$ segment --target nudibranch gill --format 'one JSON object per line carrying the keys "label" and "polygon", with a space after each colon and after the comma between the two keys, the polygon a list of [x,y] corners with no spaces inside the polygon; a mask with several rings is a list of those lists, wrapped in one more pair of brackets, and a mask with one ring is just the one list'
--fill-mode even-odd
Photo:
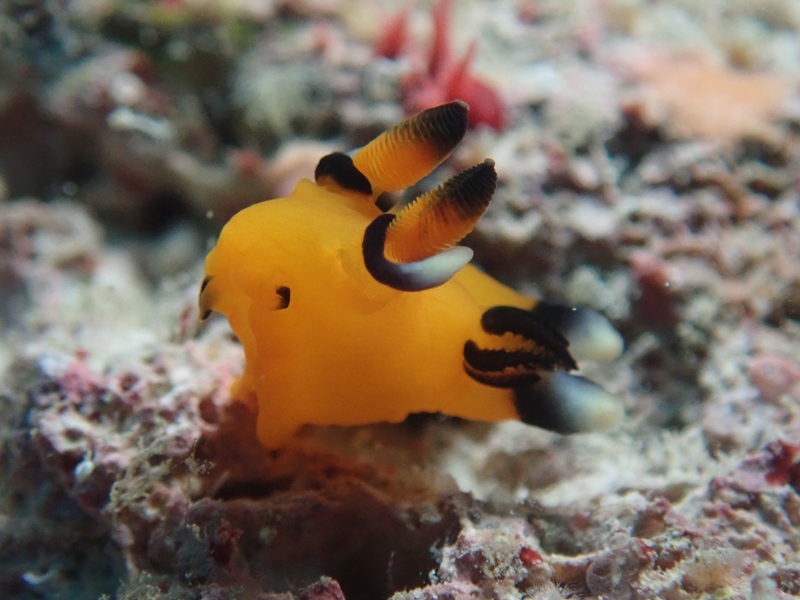
{"label": "nudibranch gill", "polygon": [[259,440],[268,448],[279,448],[304,424],[350,425],[403,421],[410,413],[435,412],[480,421],[518,420],[561,433],[601,430],[615,426],[622,417],[622,403],[595,383],[569,372],[577,368],[576,359],[611,361],[622,351],[622,338],[601,314],[520,295],[469,264],[473,251],[455,244],[471,231],[491,200],[498,179],[491,159],[460,172],[403,208],[384,211],[375,204],[381,193],[402,190],[419,181],[448,157],[466,132],[468,106],[459,100],[424,111],[393,127],[350,156],[336,152],[320,159],[313,180],[301,179],[289,197],[265,201],[242,210],[227,223],[206,260],[199,301],[202,318],[214,310],[224,314],[244,347],[246,367],[232,389],[234,398],[257,398]]}

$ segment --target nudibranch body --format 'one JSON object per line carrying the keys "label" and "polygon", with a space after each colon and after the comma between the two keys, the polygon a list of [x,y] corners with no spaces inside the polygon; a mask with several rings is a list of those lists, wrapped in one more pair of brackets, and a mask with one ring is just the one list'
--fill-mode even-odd
{"label": "nudibranch body", "polygon": [[620,403],[596,384],[566,372],[576,368],[575,359],[611,360],[621,352],[622,340],[606,319],[594,311],[569,308],[522,296],[469,264],[471,250],[454,245],[472,229],[489,203],[497,181],[493,161],[488,160],[462,172],[400,210],[384,212],[375,205],[380,193],[401,190],[419,181],[445,159],[465,134],[467,107],[460,101],[427,110],[391,129],[352,156],[335,153],[320,159],[314,182],[302,179],[289,197],[266,201],[246,208],[230,219],[209,255],[199,301],[203,317],[213,310],[225,314],[244,348],[247,367],[231,391],[234,397],[258,399],[258,437],[267,448],[280,447],[303,424],[351,425],[401,421],[414,412],[438,412],[484,422],[515,419],[557,431],[570,432],[604,429],[617,424],[622,412]]}

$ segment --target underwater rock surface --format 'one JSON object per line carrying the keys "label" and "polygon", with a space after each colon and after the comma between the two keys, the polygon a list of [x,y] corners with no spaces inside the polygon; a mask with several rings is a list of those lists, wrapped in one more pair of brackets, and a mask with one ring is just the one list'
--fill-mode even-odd
{"label": "underwater rock surface", "polygon": [[[8,2],[2,20],[7,41],[0,49],[0,465],[0,597],[17,599],[128,599],[392,600],[491,598],[787,598],[800,596],[800,102],[800,8],[794,0],[759,2],[532,1],[403,3],[330,2],[321,0],[207,3]],[[434,180],[491,156],[500,180],[493,204],[467,242],[486,271],[521,290],[603,311],[626,337],[627,351],[611,365],[587,365],[583,372],[623,399],[628,413],[619,431],[563,438],[513,422],[489,425],[423,415],[396,426],[306,428],[283,451],[267,452],[257,443],[253,409],[229,399],[228,388],[245,364],[241,349],[223,318],[200,324],[195,306],[202,259],[222,224],[244,205],[284,194],[331,149],[357,147],[430,97],[443,102],[453,90],[472,93],[499,118],[476,124]]]}

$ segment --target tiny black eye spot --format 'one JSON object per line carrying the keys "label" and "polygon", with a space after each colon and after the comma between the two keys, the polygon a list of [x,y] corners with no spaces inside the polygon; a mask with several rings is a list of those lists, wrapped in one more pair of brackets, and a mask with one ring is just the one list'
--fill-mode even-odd
{"label": "tiny black eye spot", "polygon": [[280,299],[280,303],[278,307],[279,310],[285,309],[289,306],[291,298],[291,291],[289,287],[284,286],[280,286],[276,289],[276,293]]}

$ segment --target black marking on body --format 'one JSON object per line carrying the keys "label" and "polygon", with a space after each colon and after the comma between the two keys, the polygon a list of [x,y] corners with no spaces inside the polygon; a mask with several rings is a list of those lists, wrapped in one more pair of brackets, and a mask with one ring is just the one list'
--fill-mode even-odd
{"label": "black marking on body", "polygon": [[291,298],[291,291],[289,287],[281,286],[276,289],[276,293],[280,299],[280,303],[277,307],[277,310],[285,309],[289,306]]}
{"label": "black marking on body", "polygon": [[463,366],[466,373],[476,381],[483,384],[491,387],[508,389],[515,388],[535,383],[542,378],[536,371],[516,371],[512,370],[492,371],[484,371],[475,369],[465,360]]}
{"label": "black marking on body", "polygon": [[485,311],[481,319],[481,325],[485,332],[500,336],[509,333],[519,336],[543,349],[538,353],[541,361],[552,361],[553,366],[549,370],[556,369],[571,370],[577,368],[577,364],[569,352],[567,339],[555,329],[547,324],[542,322],[530,311],[508,306],[496,306]]}
{"label": "black marking on body", "polygon": [[566,305],[540,300],[536,304],[530,311],[536,320],[547,325],[560,332],[568,332],[579,326],[581,321],[585,316],[585,311]]}
{"label": "black marking on body", "polygon": [[376,198],[375,203],[376,207],[383,212],[387,212],[397,204],[397,198],[390,192],[383,192]]}
{"label": "black marking on body", "polygon": [[475,380],[490,386],[512,388],[529,385],[539,380],[541,372],[545,371],[577,369],[577,365],[567,348],[569,343],[561,334],[547,325],[538,321],[531,312],[510,306],[496,306],[485,311],[481,319],[481,327],[489,334],[500,336],[510,333],[521,337],[532,345],[530,349],[507,348],[491,349],[480,348],[474,341],[468,340],[464,347],[464,369]]}
{"label": "black marking on body", "polygon": [[540,382],[534,385],[518,387],[514,391],[514,404],[520,419],[524,423],[562,434],[575,433],[580,430],[568,421],[569,420],[561,409],[558,397],[546,382]]}
{"label": "black marking on body", "polygon": [[401,291],[413,292],[426,290],[443,284],[452,278],[458,270],[468,263],[473,255],[470,249],[458,246],[444,250],[430,257],[410,262],[395,262],[386,258],[385,247],[387,232],[397,215],[386,213],[375,217],[366,228],[362,242],[362,253],[365,266],[370,275],[378,282]]}
{"label": "black marking on body", "polygon": [[385,255],[385,245],[387,230],[396,217],[394,214],[386,213],[378,216],[368,225],[365,231],[362,243],[362,253],[365,266],[370,275],[378,282],[400,291],[414,292],[428,289],[443,284],[453,275],[449,272],[430,271],[429,259],[407,263],[399,263],[388,260]]}
{"label": "black marking on body", "polygon": [[425,110],[407,122],[409,130],[397,132],[409,135],[412,139],[429,143],[436,148],[437,152],[442,155],[449,154],[463,138],[466,132],[468,122],[467,118],[469,107],[464,101],[456,101]]}
{"label": "black marking on body", "polygon": [[385,240],[389,225],[394,221],[396,215],[387,213],[376,217],[366,228],[362,242],[362,252],[366,268],[371,275],[378,281],[396,289],[401,289],[398,275],[384,255]]}
{"label": "black marking on body", "polygon": [[[455,216],[459,219],[467,221],[477,220],[485,211],[491,200],[496,188],[497,178],[494,161],[486,158],[483,162],[460,172],[445,181],[435,192],[437,198],[431,210],[442,212],[441,218],[445,221]],[[447,215],[454,209],[455,215]]]}
{"label": "black marking on body", "polygon": [[526,368],[538,366],[536,354],[527,350],[487,349],[481,349],[474,341],[470,340],[465,343],[464,350],[464,358],[472,367],[481,371],[501,371],[511,368]]}
{"label": "black marking on body", "polygon": [[322,178],[329,177],[337,184],[344,189],[361,193],[372,196],[372,185],[364,174],[356,168],[351,157],[344,153],[340,152],[335,152],[322,157],[319,161],[315,170],[315,179],[318,183]]}
{"label": "black marking on body", "polygon": [[523,386],[514,390],[514,404],[519,417],[525,423],[563,434],[583,432],[595,430],[596,425],[602,425],[602,422],[592,422],[594,409],[590,406],[592,394],[604,393],[597,384],[581,376],[559,372],[543,377],[542,381],[530,386]]}

